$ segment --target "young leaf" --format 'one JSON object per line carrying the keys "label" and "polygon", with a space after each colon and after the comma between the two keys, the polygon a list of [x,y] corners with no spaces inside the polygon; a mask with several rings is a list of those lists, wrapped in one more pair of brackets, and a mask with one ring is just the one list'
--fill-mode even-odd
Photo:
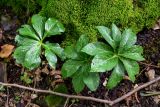
{"label": "young leaf", "polygon": [[77,51],[77,52],[81,51],[81,50],[84,46],[88,44],[89,40],[89,38],[85,35],[81,35],[79,39],[76,44],[75,48]]}
{"label": "young leaf", "polygon": [[109,79],[107,84],[107,88],[110,89],[115,88],[113,87],[117,86],[118,83],[122,80],[124,75],[125,75],[125,70],[123,64],[120,62],[118,62],[118,63],[113,70],[111,75]]}
{"label": "young leaf", "polygon": [[33,15],[31,19],[31,22],[33,27],[37,33],[40,39],[42,39],[42,37],[44,33],[44,29],[46,18],[41,16],[37,14],[35,15]]}
{"label": "young leaf", "polygon": [[111,45],[114,50],[115,46],[116,48],[114,40],[111,38],[111,34],[110,29],[106,28],[108,27],[102,26],[97,26],[97,28],[106,41]]}
{"label": "young leaf", "polygon": [[137,62],[132,60],[124,59],[126,58],[121,58],[121,62],[122,61],[127,72],[129,76],[129,77],[133,83],[135,80],[135,74],[136,76],[139,72],[139,66]]}
{"label": "young leaf", "polygon": [[57,58],[55,54],[49,49],[46,49],[45,52],[45,56],[50,66],[54,69],[56,68]]}
{"label": "young leaf", "polygon": [[82,52],[84,52],[88,54],[93,56],[96,55],[104,53],[112,54],[113,53],[111,48],[107,45],[101,42],[96,42],[94,43],[90,43],[85,46],[82,50]]}
{"label": "young leaf", "polygon": [[57,20],[53,18],[50,18],[46,21],[45,26],[45,35],[48,37],[55,35],[58,35],[65,31],[65,29],[63,25]]}
{"label": "young leaf", "polygon": [[91,66],[91,72],[103,72],[108,71],[112,69],[114,68],[112,67],[115,67],[117,65],[118,61],[118,57],[113,55],[109,57],[105,54],[100,54],[102,55],[97,55],[93,58]]}
{"label": "young leaf", "polygon": [[40,40],[36,34],[35,33],[33,29],[31,29],[33,28],[28,25],[24,25],[19,29],[18,30],[20,35],[31,38],[36,40]]}

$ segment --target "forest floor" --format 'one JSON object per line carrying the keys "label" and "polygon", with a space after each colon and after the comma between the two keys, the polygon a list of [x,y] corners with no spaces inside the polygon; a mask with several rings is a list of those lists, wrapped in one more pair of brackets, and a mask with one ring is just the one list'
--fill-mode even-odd
{"label": "forest floor", "polygon": [[[66,83],[68,90],[69,94],[75,94],[71,85],[70,80],[65,81],[65,82],[61,79],[60,70],[61,65],[60,64],[56,72],[50,69],[48,69],[48,65],[44,62],[41,67],[37,69],[30,72],[25,69],[21,66],[15,63],[15,58],[14,60],[11,54],[14,50],[16,48],[15,37],[17,33],[16,31],[22,24],[26,23],[26,19],[18,19],[18,17],[9,10],[1,9],[0,14],[1,21],[0,22],[0,58],[0,82],[13,83],[44,90],[52,89],[55,84]],[[136,87],[153,79],[160,75],[160,29],[155,30],[151,29],[145,29],[137,34],[138,38],[137,44],[143,46],[144,50],[144,56],[146,59],[143,63],[139,63],[141,68],[140,73],[137,77],[137,79],[135,83],[130,82],[127,78],[122,81],[117,87],[111,90],[107,90],[103,85],[107,77],[109,77],[110,73],[105,73],[101,74],[101,83],[96,92],[91,92],[86,88],[78,95],[89,96],[109,100],[113,100],[124,95],[129,92]],[[42,94],[33,92],[18,88],[4,88],[0,87],[0,107],[47,107],[45,100],[46,94]],[[147,92],[160,92],[160,82],[156,83],[148,87],[141,90],[129,97],[119,103],[115,104],[114,107],[160,107],[160,95],[155,96],[151,96],[145,97],[147,96],[142,95]],[[68,107],[108,107],[108,105],[91,101],[81,100],[73,100],[68,101]],[[31,80],[33,80],[31,84],[27,84],[20,78],[25,71],[29,76]],[[62,106],[58,107],[63,107],[63,103]]]}

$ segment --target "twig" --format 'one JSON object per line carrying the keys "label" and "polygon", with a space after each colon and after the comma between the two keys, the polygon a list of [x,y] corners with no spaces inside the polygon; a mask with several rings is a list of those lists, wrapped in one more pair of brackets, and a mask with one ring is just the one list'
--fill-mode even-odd
{"label": "twig", "polygon": [[151,67],[158,68],[159,70],[160,67],[155,65],[149,64],[143,62],[139,62],[140,64],[145,65]]}
{"label": "twig", "polygon": [[125,99],[133,94],[138,91],[156,82],[160,80],[160,76],[146,83],[144,83],[144,84],[139,86],[131,91],[124,95],[119,98],[118,98],[112,102],[114,103],[110,104],[113,105]]}
{"label": "twig", "polygon": [[105,103],[111,106],[125,99],[133,94],[138,91],[156,82],[160,80],[160,76],[146,83],[143,83],[145,84],[139,86],[128,93],[124,95],[119,98],[116,99],[112,101],[107,100],[103,99],[96,98],[92,97],[83,96],[73,95],[65,94],[61,93],[48,90],[44,90],[38,89],[33,88],[20,85],[17,84],[5,83],[0,82],[0,86],[1,85],[9,87],[15,87],[24,89],[33,91],[41,93],[51,94],[59,96],[65,97],[69,99],[75,99],[88,100],[97,102],[101,103]]}
{"label": "twig", "polygon": [[67,98],[65,102],[64,107],[67,107],[68,101],[69,103],[69,98]]}

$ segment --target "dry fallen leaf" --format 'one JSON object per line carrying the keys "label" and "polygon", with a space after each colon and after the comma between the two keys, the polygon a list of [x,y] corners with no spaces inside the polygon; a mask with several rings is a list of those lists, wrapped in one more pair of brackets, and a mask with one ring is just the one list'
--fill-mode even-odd
{"label": "dry fallen leaf", "polygon": [[145,75],[148,77],[149,81],[153,80],[155,77],[155,70],[153,69],[149,69],[146,73],[145,71]]}
{"label": "dry fallen leaf", "polygon": [[12,53],[14,46],[12,45],[6,44],[2,46],[1,45],[0,56],[1,58],[5,58],[10,57],[8,56]]}
{"label": "dry fallen leaf", "polygon": [[49,73],[49,71],[46,65],[41,71],[42,72],[48,75]]}

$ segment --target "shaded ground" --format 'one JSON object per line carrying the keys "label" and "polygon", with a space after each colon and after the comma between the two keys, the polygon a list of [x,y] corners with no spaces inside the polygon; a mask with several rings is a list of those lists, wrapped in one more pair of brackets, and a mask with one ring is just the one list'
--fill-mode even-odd
{"label": "shaded ground", "polygon": [[[15,60],[14,60],[11,55],[9,58],[4,59],[0,59],[0,63],[2,64],[6,63],[7,82],[11,83],[15,83],[24,85],[41,89],[47,89],[51,88],[52,89],[55,85],[55,84],[63,82],[60,75],[59,74],[57,70],[56,72],[56,76],[54,71],[48,68],[48,67],[45,61],[42,65],[38,70],[30,72],[27,74],[34,80],[32,84],[29,85],[20,80],[21,75],[26,71],[19,65],[15,64]],[[134,88],[135,84],[138,84],[141,84],[146,82],[149,81],[149,77],[146,76],[146,73],[151,69],[155,70],[155,77],[160,74],[160,70],[146,65],[140,64],[141,70],[140,75],[137,76],[137,80],[136,83],[134,84],[132,83],[128,80],[123,80],[119,86],[118,86],[112,90],[107,90],[103,85],[104,82],[107,77],[109,77],[110,73],[105,73],[101,74],[101,83],[99,87],[96,92],[91,92],[86,88],[85,87],[84,91],[80,94],[86,96],[90,96],[103,99],[113,100],[125,94]],[[9,105],[11,107],[23,107],[27,104],[32,104],[29,106],[27,107],[33,107],[34,104],[40,105],[38,106],[42,107],[47,107],[46,102],[45,104],[44,97],[47,95],[39,94],[37,98],[33,98],[34,92],[26,91],[21,89],[13,88],[9,88],[4,91],[0,92],[0,107],[4,107],[8,99]],[[146,29],[141,32],[138,33],[138,40],[137,44],[139,44],[144,47],[144,55],[146,59],[145,63],[151,64],[155,65],[160,66],[160,30],[159,30]],[[16,16],[11,12],[9,10],[1,9],[0,12],[1,21],[0,30],[2,30],[2,38],[0,38],[0,46],[4,45],[5,44],[10,44],[16,46],[14,40],[16,33],[17,28],[22,24],[25,23],[25,20],[18,19],[18,17]],[[124,107],[128,106],[133,107],[156,107],[160,106],[158,103],[160,102],[159,98],[155,97],[142,97],[138,91],[138,96],[136,100],[136,95],[134,95],[130,97],[118,104],[114,105],[114,107]],[[69,107],[107,107],[107,105],[89,101],[71,100],[68,105],[72,105]],[[160,91],[160,86],[158,82],[157,84],[153,85],[152,86],[141,91],[141,92],[150,90],[151,91]],[[69,93],[74,94],[71,85],[69,85],[71,84],[67,85]],[[69,84],[69,80],[64,82]],[[62,64],[60,64],[58,68],[60,68]],[[2,75],[1,72],[0,70],[0,75]]]}

